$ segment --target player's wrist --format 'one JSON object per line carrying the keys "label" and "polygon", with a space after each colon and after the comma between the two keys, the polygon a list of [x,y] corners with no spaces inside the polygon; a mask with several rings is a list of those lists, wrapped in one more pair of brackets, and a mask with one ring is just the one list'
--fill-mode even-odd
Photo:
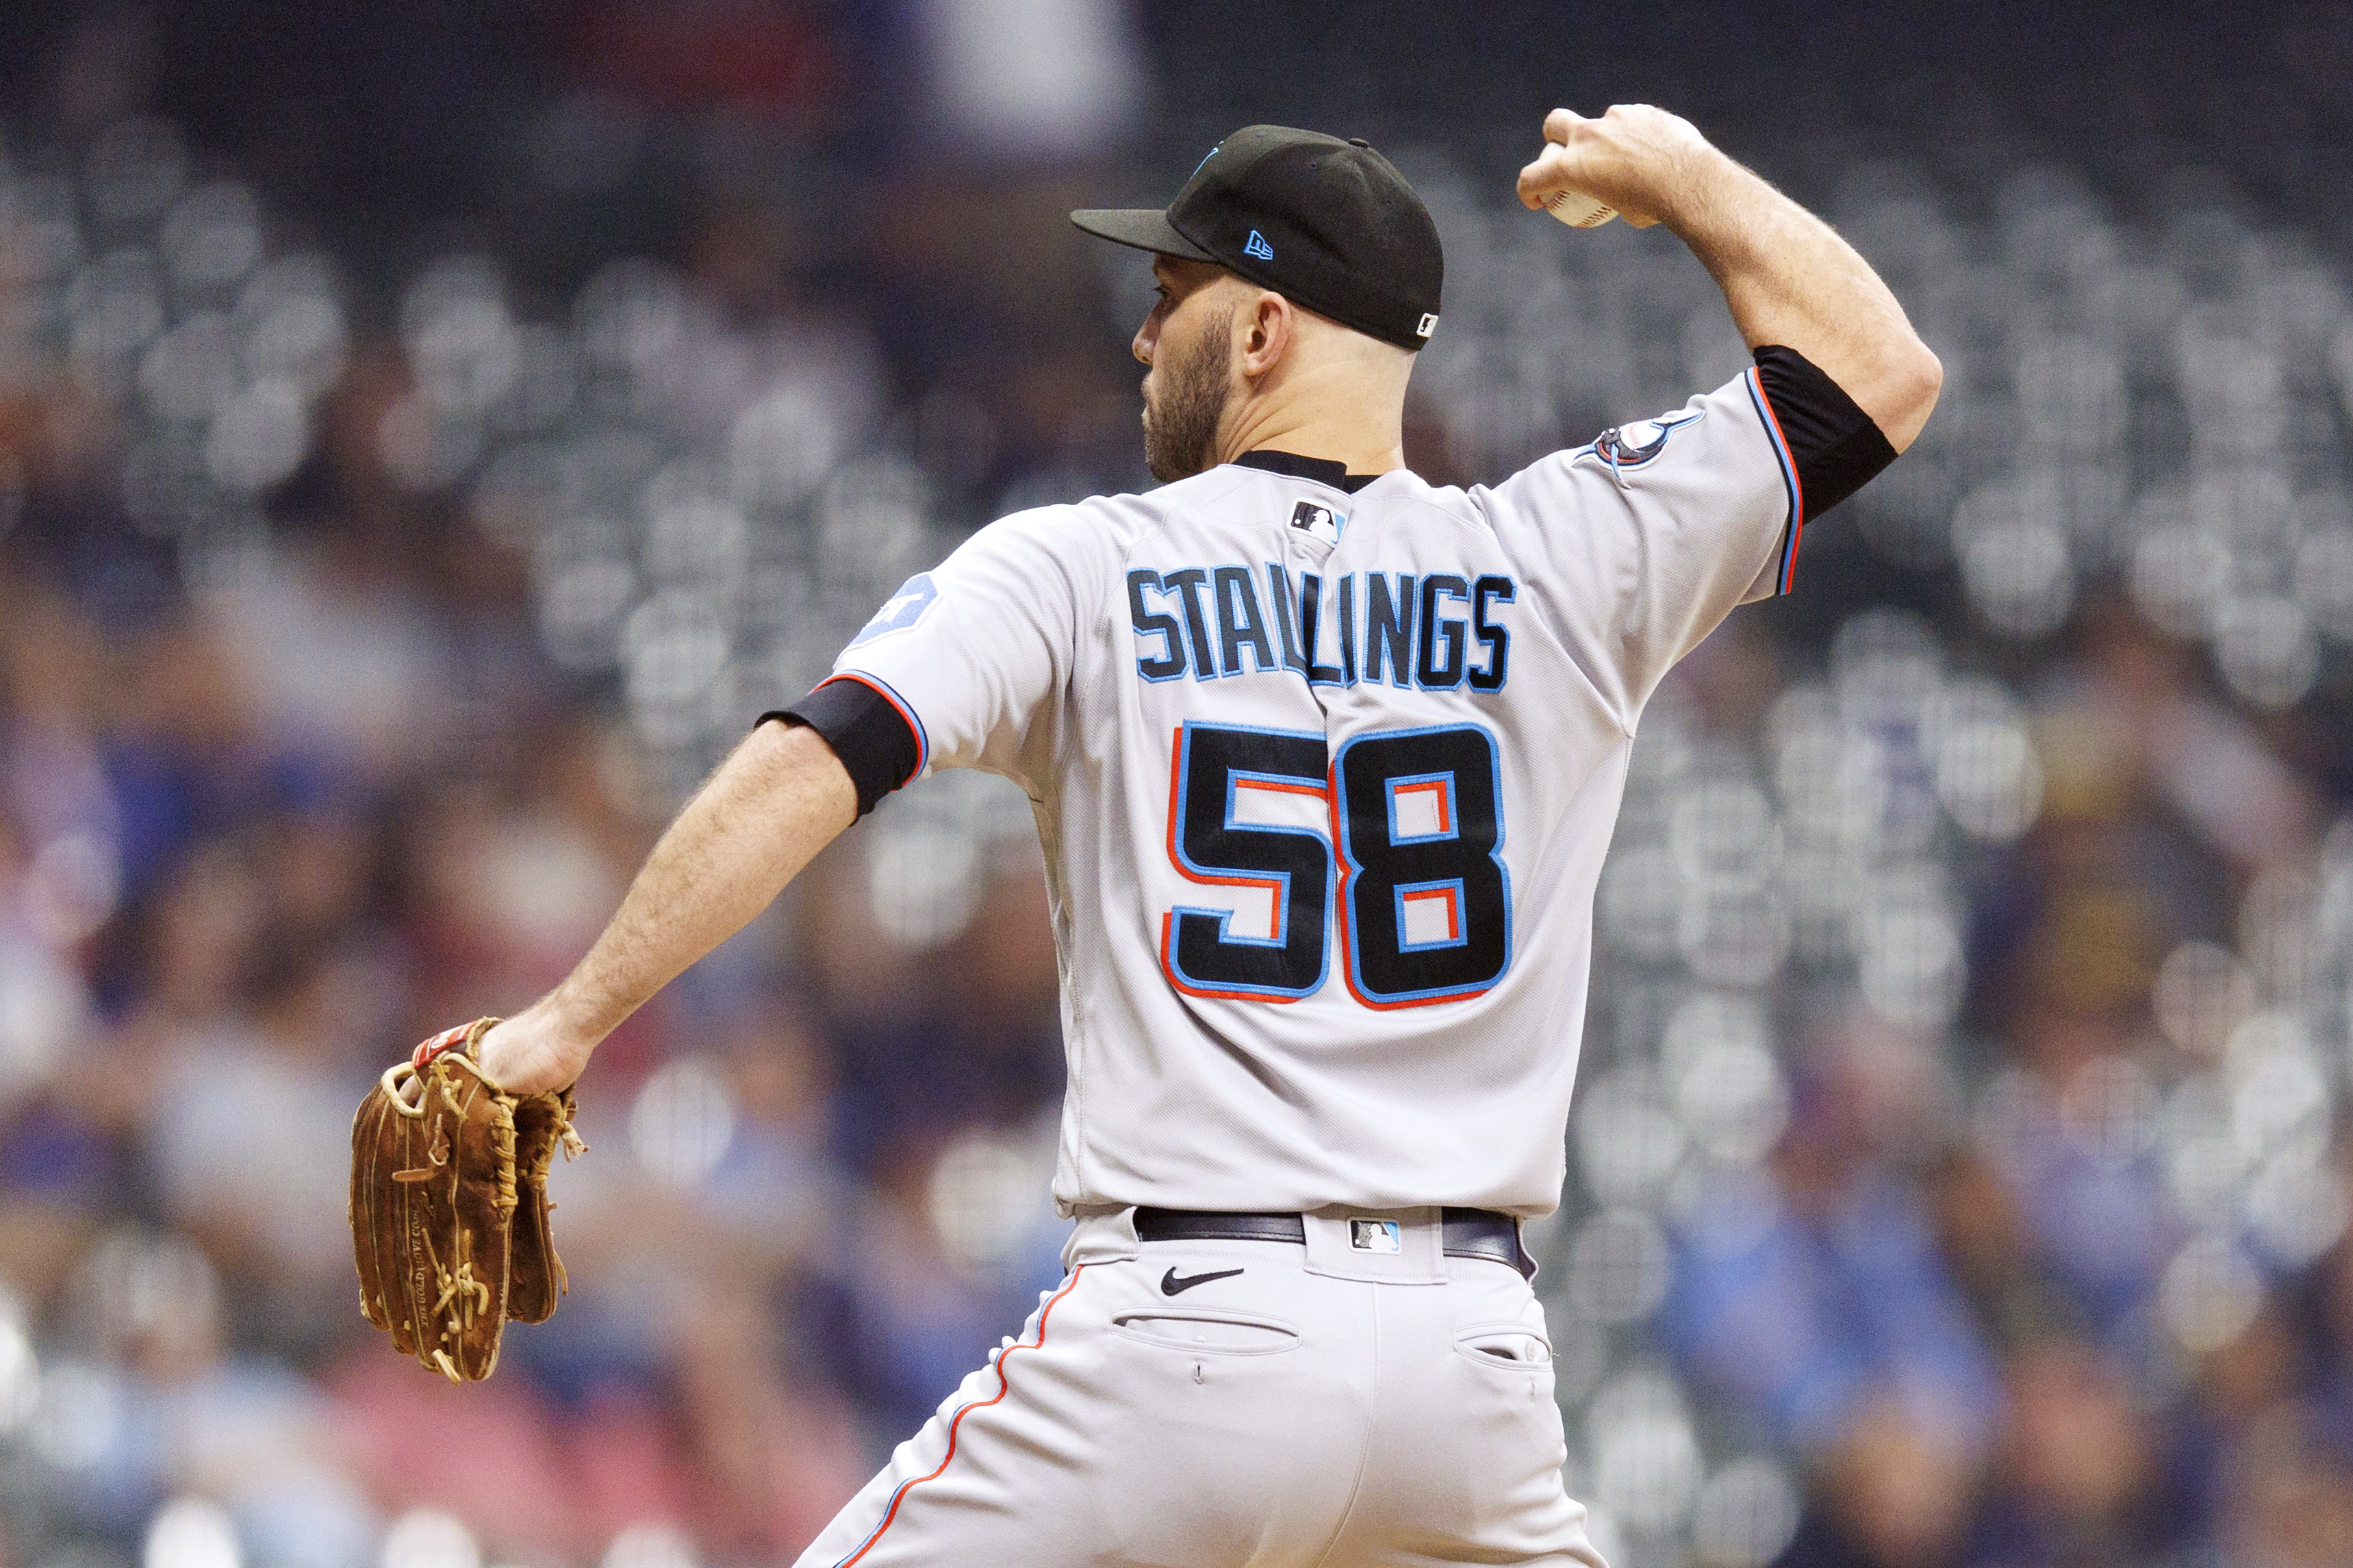
{"label": "player's wrist", "polygon": [[1702,139],[1675,147],[1661,154],[1661,167],[1651,199],[1651,210],[1657,220],[1690,246],[1713,243],[1715,220],[1730,205],[1725,198],[1732,182],[1737,181],[1746,172],[1722,152]]}
{"label": "player's wrist", "polygon": [[511,1092],[524,1094],[567,1088],[578,1076],[601,1036],[586,1032],[566,1018],[558,994],[553,994],[488,1031],[477,1045],[477,1061],[488,1078]]}

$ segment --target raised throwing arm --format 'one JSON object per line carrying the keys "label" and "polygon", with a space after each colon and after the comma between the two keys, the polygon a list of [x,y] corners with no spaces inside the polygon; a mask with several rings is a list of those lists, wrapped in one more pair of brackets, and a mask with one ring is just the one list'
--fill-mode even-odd
{"label": "raised throwing arm", "polygon": [[711,777],[661,837],[607,929],[574,971],[550,994],[489,1032],[477,1047],[483,1071],[504,1089],[519,1094],[565,1087],[576,1078],[597,1043],[665,984],[759,914],[821,848],[856,819],[858,800],[850,777],[827,742],[811,729],[770,721],[757,726]]}
{"label": "raised throwing arm", "polygon": [[1638,227],[1663,222],[1690,247],[1723,289],[1736,323],[1752,348],[1776,343],[1798,352],[1836,383],[1874,422],[1894,450],[1904,450],[1925,425],[1941,385],[1942,366],[1913,330],[1901,306],[1866,261],[1821,221],[1713,146],[1687,121],[1650,105],[1617,105],[1592,120],[1558,108],[1546,118],[1544,151],[1518,175],[1518,195],[1533,209],[1564,189],[1582,192],[1606,202]]}

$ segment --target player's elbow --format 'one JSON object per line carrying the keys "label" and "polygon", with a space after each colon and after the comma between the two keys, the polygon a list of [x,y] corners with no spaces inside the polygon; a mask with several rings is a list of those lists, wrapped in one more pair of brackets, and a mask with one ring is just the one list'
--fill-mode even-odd
{"label": "player's elbow", "polygon": [[1915,336],[1906,333],[1903,341],[1893,346],[1882,371],[1877,405],[1870,411],[1892,447],[1899,453],[1907,448],[1925,426],[1940,395],[1944,372],[1937,355]]}
{"label": "player's elbow", "polygon": [[1919,423],[1924,425],[1940,395],[1944,375],[1941,359],[1924,342],[1915,337],[1910,342],[1907,362],[1908,389],[1914,411]]}

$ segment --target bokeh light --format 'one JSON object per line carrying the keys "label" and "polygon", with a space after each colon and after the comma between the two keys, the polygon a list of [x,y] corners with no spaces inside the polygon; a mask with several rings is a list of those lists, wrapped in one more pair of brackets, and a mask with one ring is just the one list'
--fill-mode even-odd
{"label": "bokeh light", "polygon": [[733,1095],[724,1077],[707,1062],[689,1058],[667,1064],[647,1079],[631,1106],[628,1123],[630,1148],[641,1167],[662,1181],[678,1187],[691,1187],[709,1177],[724,1159],[735,1135],[737,1114]]}
{"label": "bokeh light", "polygon": [[213,1500],[190,1497],[170,1500],[156,1511],[145,1532],[141,1552],[141,1568],[238,1568],[242,1559],[235,1527],[227,1511]]}
{"label": "bokeh light", "polygon": [[481,1551],[473,1532],[461,1520],[443,1510],[421,1507],[409,1510],[394,1521],[385,1537],[380,1552],[380,1568],[481,1568]]}

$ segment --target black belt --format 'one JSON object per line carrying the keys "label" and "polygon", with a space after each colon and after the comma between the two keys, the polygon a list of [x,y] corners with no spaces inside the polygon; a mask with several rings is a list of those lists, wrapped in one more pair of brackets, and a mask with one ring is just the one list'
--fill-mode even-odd
{"label": "black belt", "polygon": [[[1140,1241],[1234,1240],[1305,1244],[1303,1217],[1300,1214],[1184,1211],[1138,1206],[1133,1213]],[[1485,1259],[1512,1267],[1531,1277],[1535,1269],[1521,1246],[1518,1222],[1509,1215],[1483,1209],[1446,1207],[1442,1211],[1443,1252],[1449,1257]]]}

